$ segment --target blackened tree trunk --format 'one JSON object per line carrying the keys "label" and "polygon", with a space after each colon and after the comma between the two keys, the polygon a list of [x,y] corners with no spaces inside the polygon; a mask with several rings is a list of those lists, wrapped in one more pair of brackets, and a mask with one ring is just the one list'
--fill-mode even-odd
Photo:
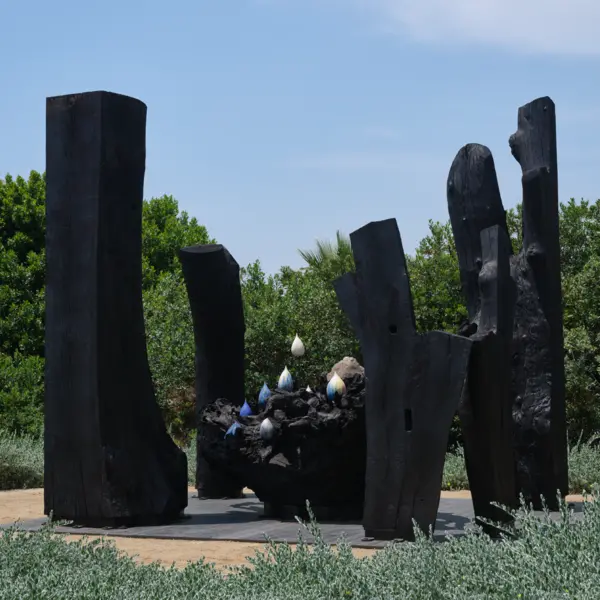
{"label": "blackened tree trunk", "polygon": [[473,342],[473,347],[469,369],[469,382],[459,406],[459,414],[463,433],[466,465],[476,517],[497,521],[510,521],[510,516],[490,503],[494,502],[515,508],[518,504],[513,446],[512,400],[510,395],[511,355],[515,286],[510,274],[511,243],[507,230],[505,213],[501,199],[492,155],[488,148],[477,144],[468,144],[459,151],[450,170],[447,187],[448,205],[458,256],[463,293],[466,300],[469,322],[468,331]]}
{"label": "blackened tree trunk", "polygon": [[366,536],[381,539],[414,539],[413,518],[425,532],[434,527],[439,504],[444,463],[451,422],[456,411],[466,378],[471,345],[469,339],[440,332],[433,332],[421,335],[416,332],[411,291],[401,239],[395,219],[371,223],[352,233],[351,240],[356,266],[356,274],[347,274],[336,281],[335,286],[341,306],[353,324],[362,346],[367,384],[366,412],[367,452],[365,503],[363,522]]}
{"label": "blackened tree trunk", "polygon": [[135,99],[102,91],[51,98],[47,99],[46,162],[46,257],[47,261],[45,345],[45,513],[88,526],[136,525],[167,521],[178,517],[187,505],[187,458],[168,436],[156,401],[147,359],[141,288],[141,229],[145,151],[146,105]]}
{"label": "blackened tree trunk", "polygon": [[[245,326],[238,264],[224,246],[215,244],[194,246],[181,249],[180,256],[192,313],[196,351],[195,357],[196,373],[196,413],[198,417],[205,407],[220,398],[226,399],[235,406],[241,406],[244,401],[244,342]],[[219,472],[207,462],[202,453],[202,448],[211,442],[216,430],[206,426],[198,419],[196,485],[199,498],[233,498],[242,496],[242,485],[226,473]]]}
{"label": "blackened tree trunk", "polygon": [[523,174],[523,249],[513,262],[513,276],[517,284],[517,296],[513,350],[515,357],[512,380],[513,417],[517,426],[515,441],[520,489],[528,500],[540,507],[540,495],[544,496],[549,505],[555,509],[557,490],[564,496],[568,491],[568,464],[566,431],[564,353],[560,258],[556,128],[555,105],[549,97],[542,97],[521,107],[518,112],[518,130],[509,139],[512,154],[519,163]]}

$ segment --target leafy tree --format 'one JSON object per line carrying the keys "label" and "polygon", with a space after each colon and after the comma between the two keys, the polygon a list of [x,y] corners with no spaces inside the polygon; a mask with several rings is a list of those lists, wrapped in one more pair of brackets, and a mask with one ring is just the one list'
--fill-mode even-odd
{"label": "leafy tree", "polygon": [[25,355],[43,355],[44,343],[44,294],[45,272],[45,178],[33,170],[27,181],[21,177],[14,179],[8,174],[4,180],[0,180],[0,352],[9,355],[19,352]]}
{"label": "leafy tree", "polygon": [[565,361],[568,423],[571,438],[576,438],[582,434],[587,437],[600,429],[600,289],[597,284],[600,279],[600,200],[593,204],[585,201],[577,203],[572,199],[566,204],[561,205],[561,252],[565,338]]}
{"label": "leafy tree", "polygon": [[[281,372],[286,365],[300,385],[316,385],[321,375],[329,371],[334,364],[346,355],[358,356],[358,344],[340,308],[331,282],[324,279],[322,271],[316,272],[309,268],[296,271],[285,267],[276,275],[266,276],[257,260],[242,271],[242,284],[246,323],[246,392],[253,398],[265,380],[272,389],[276,385]],[[306,346],[306,355],[295,359],[289,350],[297,332]]]}
{"label": "leafy tree", "polygon": [[184,441],[188,432],[194,427],[195,401],[194,388],[195,372],[194,359],[195,349],[191,313],[184,281],[180,272],[163,272],[159,277],[156,285],[145,290],[143,294],[148,356],[149,363],[153,378],[157,399],[173,436]]}
{"label": "leafy tree", "polygon": [[330,284],[338,277],[355,270],[354,260],[349,236],[344,235],[338,230],[336,233],[336,239],[333,243],[329,241],[321,240],[315,241],[315,250],[299,250],[299,253],[306,262],[309,270]]}
{"label": "leafy tree", "polygon": [[210,238],[205,227],[199,224],[196,218],[190,219],[186,211],[179,212],[178,203],[172,196],[164,195],[162,197],[154,198],[144,202],[142,220],[142,240],[143,286],[146,289],[156,285],[162,273],[180,272],[181,268],[178,256],[179,248],[192,245],[214,243],[214,240]]}
{"label": "leafy tree", "polygon": [[21,435],[30,435],[37,436],[41,434],[43,427],[43,376],[44,360],[38,356],[23,356],[17,353],[13,355],[0,354],[0,430],[8,431]]}
{"label": "leafy tree", "polygon": [[[9,175],[0,180],[0,425],[19,432],[30,432],[42,426],[43,392],[45,257],[45,176],[32,170],[27,181],[21,177],[13,178]],[[185,329],[189,315],[177,252],[182,246],[212,242],[205,228],[184,212],[179,212],[177,201],[171,195],[144,201],[142,219],[142,252],[144,297],[149,315],[147,322],[150,360],[159,398],[169,418],[178,426],[172,404],[177,396],[190,394],[182,390],[189,389],[189,365],[191,360],[193,374],[193,349],[181,342],[181,335],[192,335]],[[177,328],[169,333],[169,319]]]}

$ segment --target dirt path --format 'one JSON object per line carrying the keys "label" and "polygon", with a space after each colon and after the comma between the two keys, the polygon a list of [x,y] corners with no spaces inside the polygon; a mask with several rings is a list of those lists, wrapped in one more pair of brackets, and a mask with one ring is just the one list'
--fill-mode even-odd
{"label": "dirt path", "polygon": [[[248,556],[253,556],[256,551],[263,548],[264,544],[226,541],[213,541],[150,539],[111,537],[118,548],[133,556],[140,562],[149,563],[157,561],[169,567],[173,563],[180,568],[190,561],[196,561],[203,557],[208,562],[214,563],[221,568],[245,563]],[[43,489],[0,491],[0,523],[10,523],[43,517]],[[458,491],[456,492],[442,492],[443,498],[470,498],[469,491]],[[360,549],[353,549],[355,556],[363,557],[372,555],[376,550]],[[567,502],[581,501],[583,497],[576,495],[567,496]],[[70,540],[79,539],[83,536],[67,535],[66,538]],[[97,536],[87,536],[92,539]]]}
{"label": "dirt path", "polygon": [[[166,566],[171,566],[174,562],[177,567],[184,567],[188,561],[197,561],[202,558],[220,568],[244,564],[248,556],[254,556],[257,550],[262,550],[265,546],[260,543],[252,543],[228,541],[209,541],[129,538],[115,536],[108,538],[115,542],[116,547],[143,563],[149,563],[157,561]],[[43,517],[43,489],[0,491],[0,523],[4,524]],[[372,555],[375,550],[361,549],[353,549],[355,556],[362,557]],[[66,535],[66,539],[71,540],[80,539],[85,536]],[[86,536],[91,540],[102,536]]]}

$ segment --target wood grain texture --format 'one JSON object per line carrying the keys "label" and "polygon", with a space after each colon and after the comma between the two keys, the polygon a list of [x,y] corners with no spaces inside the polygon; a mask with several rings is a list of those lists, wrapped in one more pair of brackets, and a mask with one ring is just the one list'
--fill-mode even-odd
{"label": "wood grain texture", "polygon": [[513,507],[518,506],[513,446],[512,399],[510,394],[511,352],[515,295],[515,286],[510,273],[511,244],[507,230],[506,217],[501,198],[492,154],[487,147],[477,144],[467,144],[457,153],[449,173],[447,189],[448,207],[458,255],[463,295],[466,302],[469,321],[468,331],[474,344],[469,368],[469,382],[459,406],[459,415],[463,433],[466,464],[476,517],[498,521],[509,520],[507,514],[490,504],[494,502]]}
{"label": "wood grain texture", "polygon": [[146,524],[176,519],[187,505],[187,458],[168,436],[156,401],[147,359],[141,288],[141,225],[145,155],[146,106],[138,100],[104,91],[48,98],[46,117],[46,228],[46,257],[47,261],[45,345],[45,514],[89,526]]}
{"label": "wood grain texture", "polygon": [[367,459],[363,524],[366,536],[378,539],[413,539],[413,518],[424,531],[434,526],[439,503],[444,460],[450,427],[464,386],[471,346],[469,339],[435,331],[421,335],[416,332],[411,292],[402,243],[395,219],[370,223],[350,235],[356,268],[352,286],[347,284],[350,279],[347,275],[336,283],[340,304],[355,327],[357,319],[367,381],[366,420],[367,434]]}
{"label": "wood grain texture", "polygon": [[525,497],[540,508],[540,494],[555,509],[557,490],[564,496],[568,491],[568,472],[565,401],[564,347],[563,332],[560,258],[558,189],[555,105],[550,98],[543,96],[519,108],[517,132],[508,139],[512,153],[522,168],[523,202],[523,249],[513,260],[512,271],[517,287],[513,348],[514,362],[512,381],[513,417],[517,426],[515,441],[519,486]]}
{"label": "wood grain texture", "polygon": [[179,253],[192,314],[195,344],[196,394],[196,412],[198,420],[196,486],[200,498],[238,498],[242,496],[243,485],[227,474],[212,467],[203,456],[203,447],[212,441],[217,432],[212,428],[205,426],[200,419],[200,415],[205,407],[220,398],[225,398],[234,406],[241,406],[244,401],[244,365],[245,351],[244,340],[245,326],[238,264],[225,247],[218,244],[209,244],[182,248]]}

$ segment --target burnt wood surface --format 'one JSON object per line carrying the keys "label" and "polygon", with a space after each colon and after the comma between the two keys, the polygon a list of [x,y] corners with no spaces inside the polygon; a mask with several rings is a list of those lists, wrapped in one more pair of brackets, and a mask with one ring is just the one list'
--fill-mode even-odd
{"label": "burnt wood surface", "polygon": [[459,151],[450,169],[447,188],[448,207],[458,255],[463,294],[466,302],[473,348],[469,368],[468,384],[458,409],[463,433],[466,467],[476,516],[496,521],[510,521],[508,514],[490,503],[494,502],[515,508],[518,504],[513,446],[512,401],[510,393],[511,357],[515,287],[510,271],[511,243],[507,232],[506,217],[501,198],[492,154],[487,147],[477,144],[468,144]]}
{"label": "burnt wood surface", "polygon": [[[275,390],[262,409],[250,398],[254,414],[246,417],[239,416],[239,410],[224,400],[218,400],[203,409],[200,420],[202,426],[215,432],[211,438],[204,437],[201,450],[207,461],[219,472],[229,474],[254,492],[265,505],[265,512],[285,518],[296,515],[305,517],[307,500],[318,520],[360,520],[363,512],[366,451],[364,414],[365,382],[361,373],[345,379],[346,393],[332,402],[326,398],[326,383],[315,387],[315,391],[308,391],[304,388],[293,392]],[[262,440],[259,426],[267,417],[273,423],[274,435],[270,440]],[[224,435],[235,420],[241,425],[234,435]]]}
{"label": "burnt wood surface", "polygon": [[146,105],[135,99],[103,91],[48,98],[46,108],[46,259],[45,384],[45,436],[44,513],[91,527],[152,524],[176,519],[187,505],[187,458],[168,436],[156,401],[147,358],[142,301],[141,230],[145,152]]}
{"label": "burnt wood surface", "polygon": [[450,169],[447,185],[447,196],[450,219],[455,241],[459,264],[462,289],[465,298],[469,321],[477,326],[479,322],[480,297],[479,274],[482,264],[481,243],[480,234],[482,230],[498,224],[507,232],[506,212],[502,202],[492,154],[488,147],[478,144],[467,144],[460,149],[455,158]]}
{"label": "burnt wood surface", "polygon": [[555,509],[557,489],[564,496],[568,491],[568,474],[566,429],[564,355],[560,258],[556,126],[555,106],[550,98],[543,96],[519,108],[517,132],[508,139],[512,153],[522,168],[523,200],[523,249],[513,260],[512,270],[517,286],[513,348],[514,364],[512,375],[513,415],[516,425],[515,443],[519,486],[525,497],[539,508],[541,495]]}
{"label": "burnt wood surface", "polygon": [[219,244],[209,244],[182,248],[179,253],[192,314],[195,344],[196,396],[196,412],[198,420],[196,486],[200,498],[241,498],[243,486],[228,474],[212,467],[203,456],[203,447],[217,434],[214,429],[205,427],[199,417],[204,408],[220,398],[226,398],[235,406],[241,406],[244,401],[244,340],[245,326],[238,264],[225,247]]}
{"label": "burnt wood surface", "polygon": [[369,223],[350,235],[356,266],[356,275],[342,277],[336,286],[340,304],[355,327],[361,344],[367,381],[366,418],[367,454],[363,524],[366,536],[378,539],[413,539],[413,518],[424,532],[434,527],[440,498],[443,469],[449,432],[465,383],[472,341],[465,338],[440,332],[416,333],[411,291],[402,243],[395,219]]}

